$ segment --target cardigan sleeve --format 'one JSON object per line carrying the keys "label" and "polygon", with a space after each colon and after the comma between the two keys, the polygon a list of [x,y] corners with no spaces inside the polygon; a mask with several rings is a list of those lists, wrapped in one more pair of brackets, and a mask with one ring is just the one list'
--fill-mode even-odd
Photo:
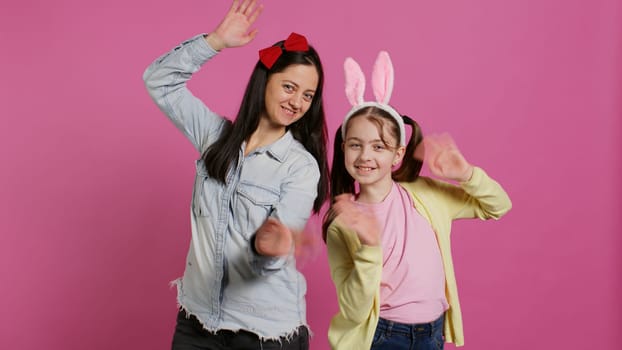
{"label": "cardigan sleeve", "polygon": [[340,229],[334,222],[329,228],[327,236],[327,247],[331,276],[336,289],[339,307],[339,313],[346,319],[355,323],[361,323],[368,319],[374,305],[374,298],[379,288],[382,269],[382,248],[378,246],[371,246],[361,245],[354,232]]}
{"label": "cardigan sleeve", "polygon": [[[424,196],[433,198],[434,202],[443,204],[442,207],[435,209],[443,212],[452,219],[473,218],[479,218],[484,220],[491,219],[498,219],[508,212],[512,206],[511,200],[508,195],[498,182],[488,176],[484,170],[478,167],[474,167],[472,178],[467,181],[462,183],[458,186],[434,179],[426,178],[421,178],[417,180],[425,181],[428,188]],[[412,192],[417,193],[416,186],[412,187],[415,183],[405,185]]]}
{"label": "cardigan sleeve", "polygon": [[461,184],[462,189],[467,193],[468,199],[463,207],[455,214],[455,218],[464,218],[477,217],[481,219],[498,219],[504,215],[511,209],[512,205],[511,201],[508,195],[499,183],[487,175],[483,169],[475,167],[472,178]]}

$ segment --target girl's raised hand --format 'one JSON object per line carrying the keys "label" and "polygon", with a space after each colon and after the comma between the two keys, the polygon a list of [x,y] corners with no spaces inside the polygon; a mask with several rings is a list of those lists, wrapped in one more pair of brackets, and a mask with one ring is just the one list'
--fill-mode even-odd
{"label": "girl's raised hand", "polygon": [[332,205],[330,215],[335,218],[339,224],[347,227],[355,231],[359,238],[360,244],[371,246],[378,246],[380,243],[380,226],[372,213],[367,213],[358,208],[352,200],[352,194],[342,194],[334,198],[336,202]]}
{"label": "girl's raised hand", "polygon": [[234,0],[230,9],[216,29],[209,33],[206,39],[212,48],[219,50],[232,47],[242,46],[253,40],[257,33],[257,29],[250,30],[251,25],[253,24],[263,10],[263,5],[256,6],[256,0],[241,0],[243,1]]}
{"label": "girl's raised hand", "polygon": [[[423,141],[424,153],[424,158],[432,174],[438,177],[450,180],[461,182],[467,181],[471,178],[473,170],[473,166],[467,162],[455,144],[454,140],[447,134],[435,135],[426,136]],[[421,150],[415,150],[415,157],[421,153]]]}

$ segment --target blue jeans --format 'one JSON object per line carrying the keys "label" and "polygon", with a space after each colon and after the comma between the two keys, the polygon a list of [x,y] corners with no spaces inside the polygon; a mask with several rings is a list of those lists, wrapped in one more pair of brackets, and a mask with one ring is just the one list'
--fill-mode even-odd
{"label": "blue jeans", "polygon": [[444,322],[444,313],[436,320],[429,323],[417,324],[406,324],[395,322],[380,318],[373,339],[371,350],[431,350],[442,350],[444,347],[443,326]]}

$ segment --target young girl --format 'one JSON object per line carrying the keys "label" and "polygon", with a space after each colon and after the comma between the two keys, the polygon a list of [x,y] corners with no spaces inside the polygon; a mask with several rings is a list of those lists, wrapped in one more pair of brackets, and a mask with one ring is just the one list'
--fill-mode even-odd
{"label": "young girl", "polygon": [[[329,330],[329,341],[333,349],[442,349],[445,341],[463,345],[461,314],[451,256],[449,236],[452,220],[462,218],[498,219],[510,209],[511,203],[503,189],[480,168],[470,165],[451,142],[426,139],[426,159],[432,174],[443,179],[458,182],[459,186],[419,176],[422,162],[414,157],[416,147],[422,143],[422,134],[417,124],[388,105],[393,84],[393,69],[387,52],[381,52],[375,64],[372,80],[376,102],[363,102],[365,79],[357,63],[351,59],[346,59],[346,91],[353,108],[346,116],[336,136],[332,173],[332,191],[333,203],[323,224],[332,278],[337,290],[339,313],[332,319]],[[411,138],[406,142],[405,124],[412,126]],[[400,168],[393,170],[401,162]]]}
{"label": "young girl", "polygon": [[209,109],[187,89],[186,83],[203,64],[226,48],[245,45],[255,37],[257,31],[249,29],[263,9],[252,0],[233,1],[232,7],[213,32],[191,38],[159,58],[145,70],[144,79],[148,92],[161,110],[192,143],[201,156],[196,162],[196,173],[191,209],[191,241],[183,277],[177,280],[179,310],[172,349],[308,349],[305,297],[306,287],[304,277],[297,271],[292,253],[294,237],[292,233],[303,228],[311,212],[317,213],[328,194],[328,168],[325,154],[326,130],[322,98],[323,70],[319,57],[303,36],[293,33],[287,39],[260,51],[259,58],[250,78],[235,122],[224,119]]}

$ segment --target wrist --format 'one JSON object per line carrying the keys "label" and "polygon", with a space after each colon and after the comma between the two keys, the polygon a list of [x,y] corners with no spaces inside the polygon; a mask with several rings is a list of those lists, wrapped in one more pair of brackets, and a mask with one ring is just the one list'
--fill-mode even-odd
{"label": "wrist", "polygon": [[226,47],[223,40],[221,39],[219,35],[214,32],[213,32],[204,36],[204,38],[210,47],[217,51],[220,51]]}
{"label": "wrist", "polygon": [[467,169],[463,175],[461,179],[458,180],[461,182],[467,182],[472,178],[473,174],[474,167],[471,165],[469,165]]}
{"label": "wrist", "polygon": [[261,255],[258,251],[256,245],[256,234],[253,234],[249,242],[251,249],[252,252],[257,255]]}

